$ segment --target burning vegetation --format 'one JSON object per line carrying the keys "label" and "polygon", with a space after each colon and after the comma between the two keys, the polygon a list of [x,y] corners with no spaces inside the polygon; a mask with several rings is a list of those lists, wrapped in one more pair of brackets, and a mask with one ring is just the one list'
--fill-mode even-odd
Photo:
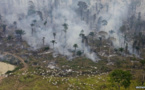
{"label": "burning vegetation", "polygon": [[122,90],[135,90],[137,86],[141,86],[145,85],[144,80],[145,82],[145,30],[145,18],[144,16],[145,12],[143,9],[145,2],[141,0],[74,0],[31,0],[19,0],[5,0],[1,0],[0,5],[0,61],[11,64],[16,66],[16,68],[10,71],[8,71],[4,74],[0,76],[0,89],[4,90],[8,90],[13,87],[14,89],[23,90],[35,89],[36,90],[66,90],[80,90]]}

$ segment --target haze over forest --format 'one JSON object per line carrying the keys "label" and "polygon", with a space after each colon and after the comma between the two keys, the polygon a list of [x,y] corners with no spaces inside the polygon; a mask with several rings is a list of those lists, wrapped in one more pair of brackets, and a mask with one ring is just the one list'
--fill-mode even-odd
{"label": "haze over forest", "polygon": [[143,86],[145,81],[145,5],[145,0],[0,0],[0,63],[2,64],[0,67],[5,69],[1,70],[2,74],[0,72],[0,89],[4,90],[8,90],[9,87],[13,87],[18,90],[31,90],[29,89],[42,90],[59,90],[56,88],[60,87],[60,90],[68,90],[72,89],[77,90],[124,90],[135,90],[135,86]]}
{"label": "haze over forest", "polygon": [[[138,32],[139,30],[134,31],[134,28],[130,26],[135,23],[135,19],[138,20],[144,20],[144,12],[141,8],[144,4],[144,0],[74,0],[76,1],[70,0],[42,0],[44,1],[36,0],[1,0],[0,7],[0,12],[4,23],[8,24],[8,30],[10,29],[11,30],[7,33],[12,33],[15,29],[15,28],[24,30],[25,32],[24,38],[33,49],[37,49],[43,46],[42,39],[44,39],[45,37],[44,45],[48,45],[52,48],[53,48],[53,44],[51,42],[54,38],[53,34],[56,33],[55,41],[57,42],[54,47],[55,52],[69,56],[71,59],[72,53],[74,49],[73,44],[78,44],[78,49],[85,52],[83,53],[89,58],[95,61],[98,58],[96,54],[90,50],[91,47],[86,43],[90,43],[87,39],[88,35],[89,37],[90,32],[94,32],[95,36],[94,38],[98,38],[104,35],[105,40],[106,39],[110,37],[115,39],[111,40],[112,43],[113,41],[113,46],[117,48],[124,47],[125,47],[125,44],[129,44],[129,52],[132,53],[132,46],[133,42],[128,40],[124,44],[124,36],[125,36],[124,32],[120,32],[120,27],[125,23],[129,23],[128,27],[131,32]],[[63,25],[65,22],[68,26],[66,32],[63,30],[65,29]],[[80,33],[84,33],[84,40],[80,37]],[[12,32],[11,27],[13,27],[13,31]],[[136,26],[137,29],[140,26]],[[99,31],[103,31],[102,33]],[[132,18],[135,17],[137,18]]]}

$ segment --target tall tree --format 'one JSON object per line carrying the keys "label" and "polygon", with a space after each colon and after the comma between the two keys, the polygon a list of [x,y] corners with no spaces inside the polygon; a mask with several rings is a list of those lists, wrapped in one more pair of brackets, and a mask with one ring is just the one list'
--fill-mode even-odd
{"label": "tall tree", "polygon": [[102,37],[99,37],[100,43],[100,53],[101,51],[102,41]]}
{"label": "tall tree", "polygon": [[33,20],[33,23],[36,24],[37,20]]}
{"label": "tall tree", "polygon": [[95,33],[94,32],[90,32],[89,34],[92,38],[93,45],[94,47],[94,39]]}
{"label": "tall tree", "polygon": [[0,13],[0,20],[2,20],[2,17]]}
{"label": "tall tree", "polygon": [[85,38],[86,37],[84,33],[84,30],[82,30],[79,36],[82,38],[83,48],[83,53],[84,51]]}
{"label": "tall tree", "polygon": [[[82,56],[83,52],[79,50],[78,52],[77,50],[77,54],[80,58]],[[84,61],[85,60],[81,59],[82,63],[82,68],[84,64]]]}
{"label": "tall tree", "polygon": [[17,28],[17,22],[15,20],[13,23],[15,27],[16,30]]}
{"label": "tall tree", "polygon": [[140,60],[141,66],[142,68],[142,70],[145,64],[145,60]]}
{"label": "tall tree", "polygon": [[128,88],[130,86],[132,77],[131,73],[128,71],[118,70],[114,70],[110,75],[110,82],[113,84],[117,85],[118,90],[120,90],[120,87],[123,86],[126,88]]}
{"label": "tall tree", "polygon": [[57,42],[54,40],[51,41],[51,43],[53,44],[53,48],[54,50],[54,46]]}
{"label": "tall tree", "polygon": [[29,1],[29,4],[28,11],[27,15],[31,15],[36,13],[35,6],[33,1]]}
{"label": "tall tree", "polygon": [[119,50],[121,53],[122,54],[124,50],[125,49],[121,47],[120,49],[119,47]]}
{"label": "tall tree", "polygon": [[122,48],[119,48],[119,50],[121,54],[121,59],[123,59],[123,54],[124,48],[120,47]]}
{"label": "tall tree", "polygon": [[128,52],[128,43],[126,43],[125,49],[126,55]]}
{"label": "tall tree", "polygon": [[76,52],[76,48],[77,50],[78,46],[79,45],[75,44],[73,46],[75,49],[75,54]]}
{"label": "tall tree", "polygon": [[145,79],[145,67],[144,69],[145,64],[145,60],[140,60],[142,71],[143,69],[142,74],[142,82],[141,80],[142,84],[143,85],[144,85]]}
{"label": "tall tree", "polygon": [[45,38],[44,36],[42,40],[43,42],[43,47],[45,44]]}
{"label": "tall tree", "polygon": [[66,38],[66,34],[68,29],[68,25],[69,24],[65,23],[63,24],[64,30],[63,30],[65,34],[65,38]]}
{"label": "tall tree", "polygon": [[108,42],[109,40],[109,45],[108,56],[108,60],[110,63],[110,53],[112,45],[113,38],[114,39],[116,39],[112,37],[111,39],[112,34],[113,36],[114,31],[112,30],[110,30],[109,33],[109,38]]}
{"label": "tall tree", "polygon": [[65,22],[62,26],[64,27],[64,30],[63,30],[65,34],[65,44],[63,48],[63,53],[66,46],[66,36],[68,28],[68,24],[66,23]]}
{"label": "tall tree", "polygon": [[53,34],[54,40],[55,40],[56,35],[55,31]]}
{"label": "tall tree", "polygon": [[34,24],[31,24],[31,33],[33,36],[34,30]]}
{"label": "tall tree", "polygon": [[81,16],[82,21],[83,19],[83,13],[88,7],[86,3],[82,1],[79,1],[78,4]]}
{"label": "tall tree", "polygon": [[84,43],[85,36],[84,31],[85,30],[82,30],[79,36],[82,38],[82,43]]}
{"label": "tall tree", "polygon": [[47,25],[47,21],[45,21],[44,23],[45,27]]}
{"label": "tall tree", "polygon": [[22,35],[26,34],[25,33],[25,31],[21,30],[16,30],[15,33],[19,36],[20,40],[21,42],[22,40]]}
{"label": "tall tree", "polygon": [[123,34],[126,30],[126,26],[124,25],[120,27],[120,30]]}
{"label": "tall tree", "polygon": [[8,26],[4,24],[2,25],[3,29],[3,33],[6,33],[6,26]]}
{"label": "tall tree", "polygon": [[139,45],[135,47],[136,50],[139,56],[140,53],[140,46]]}

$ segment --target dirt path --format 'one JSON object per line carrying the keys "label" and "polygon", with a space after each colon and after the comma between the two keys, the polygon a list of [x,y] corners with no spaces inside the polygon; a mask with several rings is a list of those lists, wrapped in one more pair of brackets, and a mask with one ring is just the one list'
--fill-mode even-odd
{"label": "dirt path", "polygon": [[[24,59],[14,54],[8,53],[9,52],[5,52],[2,54],[3,56],[10,55],[18,59],[19,61],[20,59],[20,61],[23,65],[24,67],[21,69],[19,70],[24,71],[26,71],[28,69],[28,65],[26,64]],[[4,76],[0,76],[0,84],[5,77]]]}
{"label": "dirt path", "polygon": [[6,52],[5,51],[3,55],[11,55],[15,57],[16,58],[21,61],[21,63],[25,66],[20,70],[25,71],[26,71],[28,67],[28,66],[25,62],[25,60],[18,56],[17,55]]}

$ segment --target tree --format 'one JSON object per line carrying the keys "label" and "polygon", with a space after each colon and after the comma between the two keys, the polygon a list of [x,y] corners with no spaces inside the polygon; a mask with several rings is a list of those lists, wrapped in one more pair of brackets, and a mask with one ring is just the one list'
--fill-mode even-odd
{"label": "tree", "polygon": [[81,16],[81,19],[83,19],[83,13],[88,7],[86,3],[82,1],[79,1],[78,4]]}
{"label": "tree", "polygon": [[44,36],[42,40],[43,42],[43,47],[45,44],[45,38]]}
{"label": "tree", "polygon": [[53,48],[54,50],[54,46],[57,42],[54,40],[51,41],[51,43],[53,44]]}
{"label": "tree", "polygon": [[105,37],[109,34],[105,31],[99,31],[98,35],[99,34],[102,38],[102,36]]}
{"label": "tree", "polygon": [[102,41],[102,37],[99,37],[100,43],[100,53],[101,51]]}
{"label": "tree", "polygon": [[119,47],[119,51],[122,53],[124,50],[125,49],[121,47],[120,49]]}
{"label": "tree", "polygon": [[31,24],[31,33],[33,36],[34,31],[34,27],[33,29],[34,25],[35,24]]}
{"label": "tree", "polygon": [[84,35],[84,30],[82,30],[79,36],[82,38],[82,43],[84,43],[85,33]]}
{"label": "tree", "polygon": [[9,41],[13,39],[13,38],[10,34],[7,38]]}
{"label": "tree", "polygon": [[142,85],[144,85],[145,75],[145,70],[144,66],[145,64],[145,60],[140,60],[141,66],[142,70],[143,68],[142,77]]}
{"label": "tree", "polygon": [[65,37],[68,29],[68,24],[64,23],[63,25],[65,34]]}
{"label": "tree", "polygon": [[1,13],[0,15],[0,21],[2,18]]}
{"label": "tree", "polygon": [[[84,33],[84,30],[82,30],[79,36],[82,38],[82,41],[83,45],[85,41],[85,37],[86,37]],[[83,46],[83,53],[84,51],[84,44]]]}
{"label": "tree", "polygon": [[82,51],[77,51],[77,55],[80,56],[83,54]]}
{"label": "tree", "polygon": [[136,46],[135,48],[139,56],[140,50],[140,46]]}
{"label": "tree", "polygon": [[33,20],[33,23],[36,23],[37,21],[38,20]]}
{"label": "tree", "polygon": [[47,22],[46,20],[44,23],[45,27],[47,23]]}
{"label": "tree", "polygon": [[76,52],[76,48],[78,48],[78,46],[79,45],[75,44],[72,46],[75,48],[75,52]]}
{"label": "tree", "polygon": [[62,26],[64,27],[64,30],[63,30],[65,34],[65,45],[63,49],[63,53],[64,51],[65,46],[66,48],[66,35],[68,28],[68,24],[64,23]]}
{"label": "tree", "polygon": [[15,32],[19,37],[21,42],[22,38],[22,35],[26,34],[25,33],[25,31],[21,30],[16,30]]}
{"label": "tree", "polygon": [[47,23],[47,19],[44,23],[45,29],[46,31],[47,27],[46,29]]}
{"label": "tree", "polygon": [[114,30],[110,30],[109,33],[111,34],[115,33]]}
{"label": "tree", "polygon": [[120,47],[122,48],[119,48],[119,50],[121,53],[122,58],[123,58],[123,54],[124,48]]}
{"label": "tree", "polygon": [[2,25],[3,29],[3,33],[7,32],[6,31],[6,26],[8,26],[4,24]]}
{"label": "tree", "polygon": [[[77,50],[77,55],[80,57],[82,56],[83,52],[79,50],[78,52]],[[82,63],[82,68],[84,64],[84,60],[80,58],[81,59]]]}
{"label": "tree", "polygon": [[17,22],[15,20],[13,23],[15,27],[16,30],[17,27]]}
{"label": "tree", "polygon": [[29,1],[28,13],[26,14],[31,15],[36,13],[35,6],[33,1]]}
{"label": "tree", "polygon": [[128,51],[128,43],[126,43],[125,49],[126,55]]}
{"label": "tree", "polygon": [[110,82],[115,85],[117,85],[118,89],[119,90],[120,90],[120,86],[124,86],[122,87],[127,88],[129,87],[131,83],[132,75],[129,71],[118,70],[114,70],[109,76],[110,76]]}
{"label": "tree", "polygon": [[140,54],[140,53],[144,47],[145,43],[145,38],[144,40],[145,37],[142,32],[139,32],[137,35],[135,32],[134,36],[133,40],[134,38],[134,41],[132,46],[133,48],[133,53],[134,51],[135,49],[138,54]]}
{"label": "tree", "polygon": [[112,41],[116,39],[112,37],[110,37],[110,35],[111,33],[111,36],[114,32],[115,31],[111,30],[108,32],[110,33],[109,35],[109,41],[108,39],[109,43],[108,56],[108,60],[110,63],[110,53],[112,45]]}
{"label": "tree", "polygon": [[95,33],[94,32],[90,32],[89,34],[92,38],[92,41],[94,45],[94,39]]}
{"label": "tree", "polygon": [[145,60],[140,60],[140,61],[142,68],[145,64]]}
{"label": "tree", "polygon": [[126,30],[126,26],[124,25],[120,27],[120,30],[123,34]]}
{"label": "tree", "polygon": [[65,23],[63,24],[64,30],[63,30],[65,34],[65,38],[66,40],[66,35],[68,28],[68,24]]}
{"label": "tree", "polygon": [[143,76],[142,81],[142,85],[144,85],[145,79],[145,69],[143,69],[142,76]]}
{"label": "tree", "polygon": [[55,31],[53,34],[54,40],[56,36],[56,35]]}
{"label": "tree", "polygon": [[94,32],[90,32],[89,35],[93,37],[92,38],[95,36]]}

